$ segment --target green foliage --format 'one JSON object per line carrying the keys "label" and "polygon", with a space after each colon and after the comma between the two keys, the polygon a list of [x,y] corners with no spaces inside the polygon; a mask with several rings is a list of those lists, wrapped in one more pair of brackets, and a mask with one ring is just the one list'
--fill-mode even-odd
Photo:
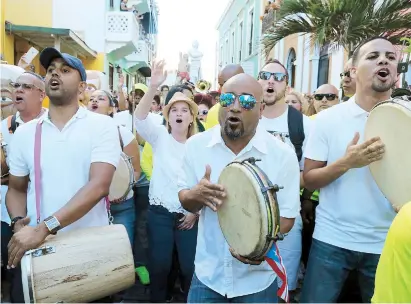
{"label": "green foliage", "polygon": [[278,13],[279,17],[263,35],[262,42],[267,55],[276,44],[282,39],[290,35],[298,33],[303,34],[310,34],[312,44],[317,43],[322,46],[328,43],[332,46],[342,46],[348,51],[353,51],[358,44],[363,40],[375,36],[384,36],[394,43],[399,43],[402,37],[407,36],[411,33],[411,1],[405,0],[386,0],[377,5],[378,0],[284,0]]}

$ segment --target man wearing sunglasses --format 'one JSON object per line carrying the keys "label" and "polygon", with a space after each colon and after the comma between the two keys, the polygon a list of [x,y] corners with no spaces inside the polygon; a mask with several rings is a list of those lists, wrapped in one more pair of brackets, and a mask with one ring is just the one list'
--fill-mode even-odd
{"label": "man wearing sunglasses", "polygon": [[232,252],[229,247],[221,231],[216,212],[222,205],[227,194],[222,186],[217,184],[219,175],[226,166],[233,161],[252,157],[262,160],[257,164],[267,175],[272,182],[279,181],[285,188],[277,193],[281,217],[281,233],[289,232],[294,223],[294,219],[299,215],[299,168],[296,156],[287,146],[274,138],[258,125],[264,106],[262,102],[262,88],[256,80],[247,74],[242,73],[231,78],[224,84],[220,98],[219,125],[189,139],[186,143],[183,170],[179,176],[179,197],[182,205],[187,210],[200,213],[195,263],[195,273],[193,277],[187,303],[276,303],[278,286],[275,272],[268,266],[267,262],[250,260]]}
{"label": "man wearing sunglasses", "polygon": [[344,98],[348,99],[354,95],[356,90],[356,82],[355,78],[352,78],[350,74],[350,70],[352,67],[352,58],[347,61],[347,62],[344,68],[344,72],[340,74],[341,79]]}
{"label": "man wearing sunglasses", "polygon": [[[303,170],[303,152],[310,127],[311,120],[294,108],[286,104],[285,99],[287,89],[288,73],[285,67],[277,60],[269,60],[260,72],[258,76],[259,82],[263,88],[263,95],[265,106],[260,123],[262,127],[295,150],[298,159],[300,163],[300,170]],[[291,297],[293,296],[292,292],[297,288],[297,281],[299,266],[302,250],[301,240],[302,238],[302,220],[299,215],[295,221],[294,227],[283,241],[278,243],[280,251],[283,255],[283,260],[288,276],[289,289],[291,292]],[[312,192],[304,190],[303,197],[311,198]],[[300,187],[303,187],[303,182],[301,177],[300,183]]]}
{"label": "man wearing sunglasses", "polygon": [[[15,82],[11,82],[10,86],[12,89],[11,95],[14,105],[18,112],[4,119],[1,123],[1,130],[3,138],[3,142],[7,144],[6,147],[9,158],[10,146],[16,128],[47,113],[47,109],[42,108],[42,102],[45,96],[45,83],[40,75],[30,72],[25,72],[17,78]],[[12,236],[12,230],[10,226],[11,220],[6,208],[5,199],[8,188],[8,177],[2,178],[1,193],[2,200],[1,209],[1,223],[2,237],[1,239],[2,257],[4,265],[6,265],[8,256],[7,251],[7,246]],[[13,301],[17,301],[18,297],[15,292],[14,284],[16,275],[15,276],[15,271],[10,271],[12,284],[11,297]],[[20,224],[15,224],[17,228]]]}
{"label": "man wearing sunglasses", "polygon": [[313,105],[317,114],[322,111],[331,107],[339,103],[338,93],[338,89],[334,86],[329,84],[326,84],[322,85],[315,91]]}

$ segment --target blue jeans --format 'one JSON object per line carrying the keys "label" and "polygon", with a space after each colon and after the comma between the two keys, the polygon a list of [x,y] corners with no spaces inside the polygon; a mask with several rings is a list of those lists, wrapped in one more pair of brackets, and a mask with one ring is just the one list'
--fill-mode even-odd
{"label": "blue jeans", "polygon": [[277,293],[278,289],[277,279],[266,289],[257,293],[236,297],[232,298],[228,298],[216,292],[205,285],[199,280],[194,273],[188,297],[188,303],[278,303]]}
{"label": "blue jeans", "polygon": [[134,198],[133,197],[123,202],[118,204],[111,204],[111,213],[114,219],[113,222],[115,224],[123,224],[126,229],[132,248],[133,248],[134,241],[135,221],[136,217],[135,210]]}
{"label": "blue jeans", "polygon": [[350,272],[355,269],[358,271],[361,296],[364,303],[370,303],[374,290],[375,274],[380,255],[376,254],[365,253],[349,250],[338,247],[313,239],[309,256],[307,269],[304,280],[300,302],[303,303],[327,303],[336,302],[339,296],[345,282]]}
{"label": "blue jeans", "polygon": [[168,283],[168,275],[172,265],[174,245],[176,246],[180,267],[183,278],[183,289],[186,293],[189,289],[194,270],[194,262],[197,238],[198,223],[191,230],[178,230],[179,221],[183,216],[183,214],[177,213],[172,213],[162,206],[150,205],[148,212],[148,229],[149,251],[150,291],[151,302],[166,302]]}

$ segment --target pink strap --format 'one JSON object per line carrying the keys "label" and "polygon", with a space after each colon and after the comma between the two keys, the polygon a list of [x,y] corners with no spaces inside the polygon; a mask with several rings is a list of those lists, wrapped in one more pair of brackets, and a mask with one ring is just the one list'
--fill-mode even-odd
{"label": "pink strap", "polygon": [[37,124],[35,133],[34,152],[34,172],[35,180],[34,178],[35,188],[36,208],[37,220],[37,224],[41,223],[40,222],[40,214],[41,192],[41,171],[40,164],[41,146],[42,124],[42,120],[38,120],[40,121]]}

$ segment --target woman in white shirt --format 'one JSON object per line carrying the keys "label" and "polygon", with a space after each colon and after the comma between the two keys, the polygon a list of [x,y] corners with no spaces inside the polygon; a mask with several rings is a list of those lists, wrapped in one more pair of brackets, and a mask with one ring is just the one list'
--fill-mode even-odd
{"label": "woman in white shirt", "polygon": [[[110,209],[114,224],[120,224],[124,225],[127,231],[132,247],[134,242],[135,212],[135,207],[133,191],[132,189],[123,201],[114,201],[110,202]],[[131,158],[131,160],[134,170],[135,181],[137,181],[140,175],[140,158],[138,144],[131,131],[122,126],[118,126],[119,135],[119,139],[124,153]],[[102,90],[97,90],[92,93],[89,102],[87,106],[88,110],[101,114],[113,117],[114,100],[109,92]]]}
{"label": "woman in white shirt", "polygon": [[135,110],[136,131],[153,147],[153,171],[150,183],[149,195],[150,205],[148,212],[149,267],[150,277],[151,302],[165,302],[167,291],[167,279],[172,263],[174,243],[177,249],[181,271],[184,277],[183,290],[187,296],[194,270],[194,262],[197,234],[197,215],[189,213],[183,209],[178,197],[177,184],[178,173],[181,167],[187,139],[197,132],[196,118],[198,111],[197,104],[181,92],[175,93],[163,110],[163,114],[166,121],[166,126],[156,124],[153,120],[148,118],[152,100],[158,88],[166,79],[166,73],[164,73],[164,61],[160,61],[153,64],[150,87]]}

